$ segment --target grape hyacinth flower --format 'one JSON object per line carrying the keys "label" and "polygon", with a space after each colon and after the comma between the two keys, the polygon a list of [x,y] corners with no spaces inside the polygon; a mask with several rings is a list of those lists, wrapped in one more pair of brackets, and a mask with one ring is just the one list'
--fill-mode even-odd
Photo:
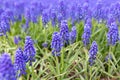
{"label": "grape hyacinth flower", "polygon": [[31,15],[30,8],[28,6],[25,10],[24,14],[26,22],[25,23],[27,29],[29,26],[29,24],[31,20]]}
{"label": "grape hyacinth flower", "polygon": [[18,77],[22,75],[25,75],[26,73],[26,62],[24,58],[24,54],[23,53],[22,48],[18,48],[16,51],[15,58],[14,67],[15,65],[16,72],[18,75]]}
{"label": "grape hyacinth flower", "polygon": [[89,51],[89,62],[91,67],[94,63],[94,59],[95,61],[98,50],[98,47],[96,41],[93,41],[91,47]]}
{"label": "grape hyacinth flower", "polygon": [[60,12],[57,16],[58,27],[60,27],[61,23],[61,22],[63,19],[62,13],[61,15]]}
{"label": "grape hyacinth flower", "polygon": [[9,55],[6,53],[5,53],[1,55],[0,58],[0,80],[17,80],[16,77],[15,68],[14,70],[14,65],[13,65],[11,60],[10,55]]}
{"label": "grape hyacinth flower", "polygon": [[110,8],[110,13],[113,14],[114,18],[117,20],[119,20],[120,18],[120,3],[118,2],[113,4],[112,4]]}
{"label": "grape hyacinth flower", "polygon": [[70,42],[71,44],[75,42],[77,33],[76,28],[77,27],[73,26],[69,36]]}
{"label": "grape hyacinth flower", "polygon": [[68,25],[66,20],[63,20],[61,23],[60,31],[60,35],[62,38],[62,40],[64,44],[68,44],[69,42],[69,30]]}
{"label": "grape hyacinth flower", "polygon": [[56,56],[60,56],[60,52],[62,47],[63,47],[63,43],[61,38],[60,33],[56,32],[54,32],[52,36],[51,49],[52,47],[52,55]]}
{"label": "grape hyacinth flower", "polygon": [[22,16],[24,12],[24,6],[25,6],[24,2],[20,1],[22,2],[15,2],[14,4],[14,8],[15,20],[17,21],[21,21],[22,20]]}
{"label": "grape hyacinth flower", "polygon": [[84,20],[87,15],[88,15],[89,11],[89,4],[87,0],[83,5],[82,9],[83,13],[83,14]]}
{"label": "grape hyacinth flower", "polygon": [[109,14],[108,17],[107,21],[107,25],[106,25],[108,29],[110,27],[112,23],[116,21],[113,15],[111,14]]}
{"label": "grape hyacinth flower", "polygon": [[85,24],[84,28],[84,32],[82,36],[83,42],[85,47],[86,46],[88,45],[90,41],[91,31],[91,25],[89,24]]}
{"label": "grape hyacinth flower", "polygon": [[102,4],[101,0],[99,0],[96,5],[95,9],[94,14],[95,19],[97,19],[99,23],[102,19],[103,21],[103,14],[104,16],[103,12],[104,14],[103,6],[103,2]]}
{"label": "grape hyacinth flower", "polygon": [[66,6],[64,0],[59,0],[58,8],[58,12],[62,14],[64,20],[65,18],[66,20]]}
{"label": "grape hyacinth flower", "polygon": [[57,17],[55,9],[52,9],[51,12],[51,18],[52,26],[55,26],[57,21]]}
{"label": "grape hyacinth flower", "polygon": [[117,22],[113,22],[109,28],[107,29],[109,29],[107,35],[108,44],[111,45],[115,45],[116,43],[119,39],[119,32],[118,27],[116,23]]}
{"label": "grape hyacinth flower", "polygon": [[76,11],[77,21],[80,22],[83,18],[83,13],[82,6],[79,4],[78,3]]}
{"label": "grape hyacinth flower", "polygon": [[35,50],[34,43],[30,36],[27,36],[25,40],[24,53],[26,62],[30,62],[30,65],[32,65],[32,62],[35,61],[35,57],[36,51]]}
{"label": "grape hyacinth flower", "polygon": [[9,20],[6,16],[7,15],[2,14],[0,20],[1,20],[0,23],[0,35],[3,36],[1,35],[6,35],[6,33],[10,31],[10,27]]}
{"label": "grape hyacinth flower", "polygon": [[49,16],[47,11],[45,11],[47,10],[43,11],[42,16],[42,22],[44,26],[49,22]]}
{"label": "grape hyacinth flower", "polygon": [[8,20],[13,22],[14,20],[14,15],[12,10],[8,9],[6,9],[4,13],[5,13],[5,15],[8,19]]}
{"label": "grape hyacinth flower", "polygon": [[36,18],[38,17],[36,7],[35,5],[31,5],[30,8],[31,21],[34,23],[37,23],[38,19]]}
{"label": "grape hyacinth flower", "polygon": [[92,27],[92,22],[91,18],[87,18],[89,19],[86,19],[85,24],[87,24],[91,29]]}
{"label": "grape hyacinth flower", "polygon": [[0,10],[0,16],[4,11],[1,7]]}
{"label": "grape hyacinth flower", "polygon": [[42,14],[43,10],[43,4],[39,1],[33,1],[30,6],[32,5],[33,7],[34,5],[36,16],[40,16]]}
{"label": "grape hyacinth flower", "polygon": [[20,40],[21,40],[19,36],[15,36],[14,38],[14,42],[17,46]]}
{"label": "grape hyacinth flower", "polygon": [[76,21],[76,12],[75,14],[76,10],[76,5],[74,4],[73,3],[71,7],[70,5],[70,12],[71,24],[74,25]]}

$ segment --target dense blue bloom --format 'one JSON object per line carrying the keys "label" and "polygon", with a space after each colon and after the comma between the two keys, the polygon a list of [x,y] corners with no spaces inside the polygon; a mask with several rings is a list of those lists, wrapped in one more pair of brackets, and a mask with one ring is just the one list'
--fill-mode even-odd
{"label": "dense blue bloom", "polygon": [[116,43],[119,39],[119,32],[118,27],[116,23],[117,22],[113,22],[109,28],[107,35],[108,44],[115,45]]}
{"label": "dense blue bloom", "polygon": [[83,23],[87,24],[91,29],[92,27],[92,20],[93,19],[90,18],[86,19],[87,20]]}
{"label": "dense blue bloom", "polygon": [[72,25],[74,25],[76,21],[76,6],[77,5],[73,4],[70,6],[70,16]]}
{"label": "dense blue bloom", "polygon": [[5,17],[7,16],[3,13],[1,16],[0,21],[0,35],[6,35],[6,32],[10,31],[10,25],[8,17]]}
{"label": "dense blue bloom", "polygon": [[73,26],[69,36],[70,42],[71,44],[75,42],[77,33],[76,28],[77,27]]}
{"label": "dense blue bloom", "polygon": [[66,19],[66,8],[65,1],[63,0],[59,0],[58,9],[58,13],[61,13],[64,19]]}
{"label": "dense blue bloom", "polygon": [[84,32],[82,36],[83,42],[86,47],[88,45],[90,41],[91,31],[91,24],[90,23],[86,23],[84,27]]}
{"label": "dense blue bloom", "polygon": [[63,20],[61,23],[60,31],[60,35],[62,38],[64,44],[68,44],[69,40],[69,30],[68,25],[66,20]]}
{"label": "dense blue bloom", "polygon": [[58,26],[59,28],[61,24],[61,22],[63,19],[62,13],[61,15],[60,12],[57,16]]}
{"label": "dense blue bloom", "polygon": [[38,20],[37,16],[38,18],[37,6],[35,5],[30,5],[30,9],[31,21],[34,23],[36,23]]}
{"label": "dense blue bloom", "polygon": [[24,15],[26,21],[25,25],[26,23],[26,28],[30,27],[29,26],[29,22],[31,21],[31,17],[30,8],[28,6],[25,10]]}
{"label": "dense blue bloom", "polygon": [[79,4],[77,4],[76,13],[77,21],[80,22],[83,18],[83,13],[82,6]]}
{"label": "dense blue bloom", "polygon": [[104,12],[104,11],[103,7],[104,9],[103,4],[101,1],[101,0],[97,2],[93,16],[98,20],[98,22],[102,20],[103,20]]}
{"label": "dense blue bloom", "polygon": [[103,20],[107,20],[108,19],[109,11],[109,7],[104,6],[103,9]]}
{"label": "dense blue bloom", "polygon": [[15,65],[16,72],[18,75],[19,76],[27,74],[26,73],[26,62],[24,58],[24,54],[23,53],[22,48],[18,48],[16,51],[15,58],[14,67]]}
{"label": "dense blue bloom", "polygon": [[89,4],[87,0],[83,5],[82,10],[83,12],[83,14],[84,20],[85,18],[89,13]]}
{"label": "dense blue bloom", "polygon": [[46,9],[44,12],[43,10],[42,17],[42,21],[43,25],[45,25],[49,22],[49,18],[48,11]]}
{"label": "dense blue bloom", "polygon": [[52,47],[52,54],[55,56],[59,56],[60,54],[61,48],[63,47],[63,43],[61,38],[60,33],[56,32],[54,32],[52,36],[51,49]]}
{"label": "dense blue bloom", "polygon": [[0,80],[16,80],[16,75],[15,71],[14,66],[12,63],[10,56],[7,54],[5,53],[1,55],[0,60]]}
{"label": "dense blue bloom", "polygon": [[96,41],[93,41],[91,47],[89,51],[89,62],[91,66],[94,64],[94,59],[95,61],[96,57],[98,51],[98,47]]}
{"label": "dense blue bloom", "polygon": [[0,8],[0,16],[4,11],[4,10]]}
{"label": "dense blue bloom", "polygon": [[22,16],[24,12],[24,7],[25,5],[23,1],[19,2],[15,2],[14,4],[14,8],[15,20],[17,21],[21,21],[22,20]]}
{"label": "dense blue bloom", "polygon": [[25,58],[26,62],[30,62],[30,65],[32,65],[32,62],[35,61],[35,57],[36,51],[35,50],[34,43],[30,36],[27,36],[25,40],[24,51]]}
{"label": "dense blue bloom", "polygon": [[34,1],[31,3],[30,7],[31,5],[34,6],[36,14],[36,16],[40,16],[42,14],[43,10],[43,8],[44,8],[42,3],[39,1]]}
{"label": "dense blue bloom", "polygon": [[51,21],[53,26],[55,26],[57,21],[57,15],[55,9],[52,9],[51,12]]}
{"label": "dense blue bloom", "polygon": [[12,10],[8,9],[6,9],[4,13],[5,13],[8,19],[13,22],[14,20],[14,15]]}
{"label": "dense blue bloom", "polygon": [[113,15],[111,14],[109,14],[108,17],[107,21],[107,25],[106,25],[108,29],[110,27],[112,23],[116,21]]}
{"label": "dense blue bloom", "polygon": [[120,3],[118,2],[113,4],[112,4],[110,9],[110,13],[114,16],[116,20],[119,20],[120,18]]}
{"label": "dense blue bloom", "polygon": [[14,38],[14,42],[17,46],[20,40],[21,40],[19,36],[15,36]]}

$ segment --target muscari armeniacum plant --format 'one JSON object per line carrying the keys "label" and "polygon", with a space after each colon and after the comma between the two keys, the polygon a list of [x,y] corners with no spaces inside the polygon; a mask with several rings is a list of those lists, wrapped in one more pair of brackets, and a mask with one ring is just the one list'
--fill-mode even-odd
{"label": "muscari armeniacum plant", "polygon": [[34,45],[34,43],[30,36],[27,36],[25,40],[24,51],[25,52],[23,52],[25,56],[24,56],[26,63],[29,62],[31,66],[33,64],[31,63],[35,61],[35,57],[36,51]]}
{"label": "muscari armeniacum plant", "polygon": [[66,19],[67,14],[66,16],[66,10],[67,6],[65,5],[65,1],[63,0],[59,0],[58,7],[58,13],[61,13],[63,17],[63,19]]}
{"label": "muscari armeniacum plant", "polygon": [[16,76],[19,77],[22,75],[25,75],[26,73],[26,63],[23,52],[22,48],[18,48],[16,51],[14,63],[14,65],[16,72]]}
{"label": "muscari armeniacum plant", "polygon": [[6,35],[6,33],[10,31],[10,22],[9,18],[8,18],[6,13],[2,13],[0,16],[0,34],[1,36]]}
{"label": "muscari armeniacum plant", "polygon": [[82,40],[84,44],[84,46],[87,46],[89,44],[91,35],[91,30],[92,26],[89,20],[88,20],[86,24],[84,26],[84,31],[82,36]]}
{"label": "muscari armeniacum plant", "polygon": [[93,41],[89,51],[89,63],[91,67],[95,62],[96,57],[98,50],[98,46],[96,42],[97,41]]}
{"label": "muscari armeniacum plant", "polygon": [[70,44],[74,43],[76,39],[77,31],[76,30],[76,26],[73,26],[70,33],[69,34],[69,40]]}
{"label": "muscari armeniacum plant", "polygon": [[108,28],[107,39],[109,45],[115,45],[116,43],[119,39],[119,30],[117,25],[116,22],[112,22],[114,23],[111,23],[110,27]]}
{"label": "muscari armeniacum plant", "polygon": [[49,15],[48,10],[44,10],[42,13],[42,22],[44,26],[45,28],[46,26],[49,21]]}
{"label": "muscari armeniacum plant", "polygon": [[52,26],[56,26],[57,22],[57,14],[55,9],[52,9],[51,11],[51,15],[50,15]]}
{"label": "muscari armeniacum plant", "polygon": [[17,80],[16,77],[16,73],[13,63],[12,65],[12,61],[9,54],[5,53],[3,53],[0,57],[0,80]]}
{"label": "muscari armeniacum plant", "polygon": [[62,38],[62,42],[63,40],[64,45],[67,44],[69,44],[69,28],[68,27],[67,20],[62,20],[60,30],[60,35]]}
{"label": "muscari armeniacum plant", "polygon": [[60,56],[60,52],[63,46],[63,42],[59,32],[54,32],[52,35],[52,40],[51,45],[52,51],[52,55],[56,56]]}

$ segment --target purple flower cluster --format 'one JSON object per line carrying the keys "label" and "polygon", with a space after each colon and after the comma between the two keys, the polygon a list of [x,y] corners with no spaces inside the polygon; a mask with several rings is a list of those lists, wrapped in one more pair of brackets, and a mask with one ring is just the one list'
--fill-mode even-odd
{"label": "purple flower cluster", "polygon": [[34,43],[30,36],[27,36],[25,40],[24,50],[25,60],[26,62],[30,62],[30,65],[32,65],[32,62],[35,61],[35,57],[36,51],[34,45]]}
{"label": "purple flower cluster", "polygon": [[89,20],[88,20],[84,27],[84,32],[82,36],[83,42],[86,47],[88,45],[90,41],[91,31],[91,24]]}
{"label": "purple flower cluster", "polygon": [[82,8],[81,4],[78,4],[76,10],[76,12],[77,22],[80,22],[83,18],[84,17]]}
{"label": "purple flower cluster", "polygon": [[17,46],[18,44],[21,39],[19,36],[15,36],[14,38],[14,42]]}
{"label": "purple flower cluster", "polygon": [[58,7],[58,12],[62,14],[63,18],[66,19],[66,5],[64,0],[59,0]]}
{"label": "purple flower cluster", "polygon": [[1,55],[0,58],[0,80],[17,80],[16,77],[15,68],[14,70],[14,65],[12,63],[10,56],[7,54],[5,53]]}
{"label": "purple flower cluster", "polygon": [[71,44],[75,42],[77,34],[76,27],[77,26],[73,26],[71,32],[69,34],[69,41]]}
{"label": "purple flower cluster", "polygon": [[22,48],[18,48],[16,51],[15,58],[15,62],[14,63],[15,69],[18,75],[19,76],[27,74],[26,73],[26,62],[24,58],[24,54],[23,53]]}
{"label": "purple flower cluster", "polygon": [[24,7],[25,5],[23,1],[19,1],[21,2],[14,2],[13,4],[14,10],[14,14],[15,16],[14,17],[15,21],[21,21],[22,20],[22,16],[24,12]]}
{"label": "purple flower cluster", "polygon": [[51,49],[52,47],[52,54],[55,56],[59,56],[60,54],[60,52],[63,46],[63,43],[59,32],[54,32],[52,36]]}
{"label": "purple flower cluster", "polygon": [[98,1],[96,5],[94,13],[94,17],[99,21],[101,21],[103,18],[104,12],[103,5],[102,1]]}
{"label": "purple flower cluster", "polygon": [[30,8],[28,7],[25,9],[24,16],[26,20],[26,24],[25,22],[26,26],[27,29],[29,26],[29,22],[31,21],[31,17]]}
{"label": "purple flower cluster", "polygon": [[62,40],[64,44],[68,44],[69,42],[69,30],[68,25],[66,20],[62,20],[60,30],[60,35],[62,38]]}
{"label": "purple flower cluster", "polygon": [[89,51],[89,62],[91,66],[94,64],[94,59],[95,61],[96,57],[98,51],[98,47],[96,41],[93,41],[91,47]]}
{"label": "purple flower cluster", "polygon": [[107,29],[109,29],[107,35],[108,44],[111,45],[115,45],[116,43],[119,39],[119,32],[117,24],[114,22],[110,24],[112,25]]}
{"label": "purple flower cluster", "polygon": [[55,9],[52,9],[51,12],[51,18],[52,26],[56,26],[57,22],[57,15]]}
{"label": "purple flower cluster", "polygon": [[76,19],[76,12],[75,14],[76,8],[76,4],[75,6],[74,4],[70,6],[70,12],[71,24],[74,25],[75,25]]}
{"label": "purple flower cluster", "polygon": [[61,22],[63,19],[62,13],[61,15],[60,12],[57,16],[58,27],[62,26],[61,25]]}
{"label": "purple flower cluster", "polygon": [[13,65],[11,59],[9,55],[5,53],[0,56],[0,80],[17,80],[17,78],[21,76],[26,74],[26,63],[29,62],[31,66],[32,64],[32,63],[35,59],[35,55],[36,51],[35,50],[33,41],[30,36],[27,36],[25,42],[24,50],[23,52],[22,48],[18,48],[16,51],[16,53],[14,57],[15,57],[14,62],[14,63]]}
{"label": "purple flower cluster", "polygon": [[6,35],[6,33],[10,31],[10,24],[8,14],[6,14],[5,12],[1,14],[0,19],[0,33],[1,37],[2,35]]}
{"label": "purple flower cluster", "polygon": [[110,15],[111,13],[116,20],[120,20],[120,3],[118,2],[116,3],[111,5],[110,10]]}
{"label": "purple flower cluster", "polygon": [[46,9],[44,12],[43,10],[42,17],[42,21],[43,25],[45,25],[49,22],[49,18],[48,11]]}
{"label": "purple flower cluster", "polygon": [[107,28],[109,28],[113,22],[114,23],[116,21],[112,14],[110,14],[108,15],[107,24]]}

